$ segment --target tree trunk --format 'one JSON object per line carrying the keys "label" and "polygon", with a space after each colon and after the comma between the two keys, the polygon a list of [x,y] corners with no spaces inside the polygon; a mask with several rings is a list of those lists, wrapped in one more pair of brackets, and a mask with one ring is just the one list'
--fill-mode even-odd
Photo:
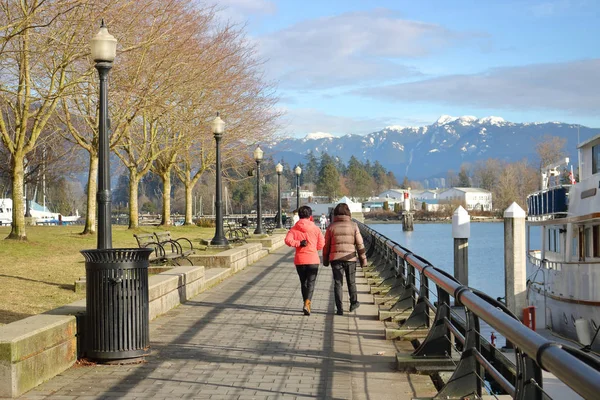
{"label": "tree trunk", "polygon": [[170,173],[171,171],[169,167],[161,176],[163,186],[162,201],[163,199],[162,216],[162,220],[161,225],[166,227],[171,225],[170,211],[171,209],[171,190]]}
{"label": "tree trunk", "polygon": [[12,226],[11,231],[7,239],[20,240],[27,240],[25,228],[24,203],[23,199],[24,193],[24,156],[17,154],[12,157],[13,162],[11,174],[12,180],[12,197],[13,201],[12,212]]}
{"label": "tree trunk", "polygon": [[129,216],[130,214],[129,223],[129,229],[133,229],[138,228],[139,224],[138,221],[139,217],[138,202],[138,193],[140,177],[136,174],[130,171],[129,196]]}
{"label": "tree trunk", "polygon": [[98,165],[99,159],[97,153],[90,153],[90,159],[87,192],[87,208],[85,226],[82,234],[94,234],[96,231],[96,199],[97,187]]}
{"label": "tree trunk", "polygon": [[190,183],[186,182],[185,187],[185,225],[193,225],[193,212],[192,208],[193,194],[193,185]]}

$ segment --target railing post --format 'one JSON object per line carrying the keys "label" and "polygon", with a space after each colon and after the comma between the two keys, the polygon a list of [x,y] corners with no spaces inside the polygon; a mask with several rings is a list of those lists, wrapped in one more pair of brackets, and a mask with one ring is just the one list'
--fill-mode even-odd
{"label": "railing post", "polygon": [[465,307],[466,329],[465,341],[460,360],[450,379],[433,399],[457,399],[470,398],[474,395],[481,399],[482,391],[482,379],[484,379],[484,369],[479,364],[476,358],[476,353],[479,353],[481,346],[479,320],[477,316]]}
{"label": "railing post", "polygon": [[429,298],[429,288],[428,279],[422,271],[419,276],[420,282],[419,295],[411,314],[407,319],[400,327],[400,329],[412,329],[425,327],[429,327],[430,323],[429,316],[429,307],[426,300]]}
{"label": "railing post", "polygon": [[438,299],[436,314],[428,335],[424,341],[412,354],[413,357],[426,357],[447,358],[451,358],[452,349],[450,339],[450,331],[444,319],[450,320],[450,295],[438,287],[437,291]]}

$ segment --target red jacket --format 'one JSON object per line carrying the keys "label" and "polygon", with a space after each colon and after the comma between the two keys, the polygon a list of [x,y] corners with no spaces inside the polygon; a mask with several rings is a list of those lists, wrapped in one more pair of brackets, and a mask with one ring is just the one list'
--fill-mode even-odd
{"label": "red jacket", "polygon": [[[285,239],[285,244],[290,247],[295,247],[296,251],[294,261],[294,265],[320,264],[320,260],[318,250],[320,250],[324,247],[325,241],[324,237],[320,229],[311,221],[307,218],[299,220],[288,232]],[[301,247],[299,243],[303,240],[307,240],[308,244],[306,247]]]}

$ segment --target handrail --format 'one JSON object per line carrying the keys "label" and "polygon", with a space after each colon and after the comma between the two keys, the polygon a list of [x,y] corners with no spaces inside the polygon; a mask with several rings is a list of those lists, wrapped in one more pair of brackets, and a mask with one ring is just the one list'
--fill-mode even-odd
{"label": "handrail", "polygon": [[[587,399],[596,398],[600,392],[600,364],[598,360],[587,354],[549,340],[522,324],[499,303],[477,291],[462,285],[449,274],[434,267],[425,259],[415,254],[383,235],[375,231],[359,221],[355,221],[363,234],[370,236],[366,242],[386,248],[394,253],[417,271],[424,280],[428,279],[438,287],[438,295],[453,296],[456,303],[465,307],[465,311],[484,321],[501,334],[519,350],[524,353],[524,360],[517,360],[517,364],[534,361],[538,367],[550,372],[580,395]],[[526,389],[516,387],[513,392],[510,384],[503,378],[499,378],[498,383],[512,395],[518,398],[524,398]],[[532,376],[541,376],[541,371],[535,370],[532,374],[530,369],[529,373],[521,374],[526,380],[522,385],[535,385],[541,389],[541,379],[538,383]],[[493,378],[500,375],[489,362],[481,362],[481,354],[476,348],[474,352],[480,366],[485,368]],[[448,317],[440,316],[444,329],[449,321]],[[444,309],[438,304],[438,308],[443,315]],[[424,304],[430,303],[428,299],[423,299]],[[465,337],[465,341],[471,340]]]}

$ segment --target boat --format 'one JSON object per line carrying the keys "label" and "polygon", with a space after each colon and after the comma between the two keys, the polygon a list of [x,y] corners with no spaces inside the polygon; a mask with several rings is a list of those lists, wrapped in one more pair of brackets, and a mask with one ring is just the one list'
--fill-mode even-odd
{"label": "boat", "polygon": [[[29,201],[29,212],[35,224],[40,225],[63,225],[76,223],[80,218],[78,211],[77,209],[75,215],[69,216],[64,216],[61,214],[52,212],[45,206],[39,204],[34,201]],[[0,198],[0,221],[2,226],[10,225],[12,222],[12,209],[13,203],[11,198]]]}
{"label": "boat", "polygon": [[[527,196],[527,239],[532,237],[531,229],[540,229],[541,242],[538,249],[532,249],[532,243],[528,240],[528,267],[532,273],[527,283],[527,302],[530,307],[535,307],[535,321],[538,328],[545,328],[563,337],[580,343],[583,349],[600,351],[600,274],[600,165],[600,134],[578,145],[578,163],[579,181],[574,180],[573,172],[563,167],[569,164],[569,159],[544,167],[541,172],[542,178],[541,190]],[[564,183],[565,170],[567,174],[569,183]]]}
{"label": "boat", "polygon": [[12,199],[2,198],[0,198],[0,225],[4,226],[9,225],[12,223]]}

